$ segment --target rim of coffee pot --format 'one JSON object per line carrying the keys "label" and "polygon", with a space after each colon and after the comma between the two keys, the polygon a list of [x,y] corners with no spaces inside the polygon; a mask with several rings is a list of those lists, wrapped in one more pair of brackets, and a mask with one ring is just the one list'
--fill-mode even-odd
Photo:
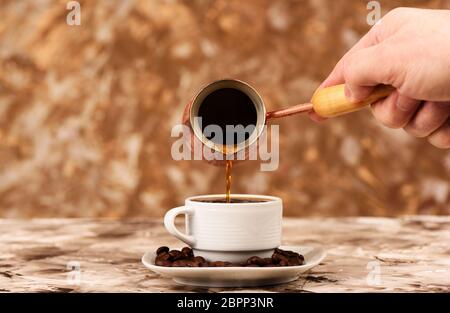
{"label": "rim of coffee pot", "polygon": [[[203,143],[203,144],[216,151],[225,154],[233,154],[255,143],[263,132],[267,117],[265,105],[261,95],[251,86],[247,83],[236,79],[220,79],[206,85],[195,95],[189,106],[189,123],[195,137]],[[204,99],[213,92],[224,88],[231,88],[236,89],[246,94],[251,100],[256,110],[257,116],[255,129],[245,141],[238,143],[230,150],[228,145],[219,144],[212,141],[205,136],[198,122],[198,111]]]}

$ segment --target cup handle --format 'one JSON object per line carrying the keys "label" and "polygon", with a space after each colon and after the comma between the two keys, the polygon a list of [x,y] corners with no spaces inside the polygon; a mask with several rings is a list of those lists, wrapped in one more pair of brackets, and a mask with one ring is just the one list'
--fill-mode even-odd
{"label": "cup handle", "polygon": [[165,227],[168,231],[170,233],[182,241],[186,243],[191,246],[195,245],[196,241],[194,237],[183,233],[178,230],[175,225],[175,218],[180,214],[186,214],[190,215],[194,214],[194,209],[183,206],[179,206],[181,207],[174,208],[168,211],[165,215],[164,219],[164,223]]}

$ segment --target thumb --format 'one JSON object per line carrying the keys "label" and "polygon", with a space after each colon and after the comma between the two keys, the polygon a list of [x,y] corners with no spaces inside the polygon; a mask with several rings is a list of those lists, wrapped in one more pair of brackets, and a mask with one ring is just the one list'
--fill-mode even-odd
{"label": "thumb", "polygon": [[361,101],[368,97],[372,92],[375,86],[381,84],[392,85],[394,79],[397,75],[396,63],[393,59],[393,55],[389,55],[387,47],[383,43],[356,51],[348,56],[344,62],[344,69],[343,69],[346,86],[345,90],[347,98],[353,102]]}
{"label": "thumb", "polygon": [[347,82],[345,85],[345,90],[344,88],[346,98],[351,102],[355,103],[356,102],[362,101],[368,97],[373,91],[374,87],[366,86],[361,86],[352,84]]}

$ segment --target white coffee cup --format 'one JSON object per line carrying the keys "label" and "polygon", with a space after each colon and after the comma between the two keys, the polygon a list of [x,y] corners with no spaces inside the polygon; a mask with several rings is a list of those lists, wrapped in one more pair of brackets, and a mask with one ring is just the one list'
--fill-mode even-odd
{"label": "white coffee cup", "polygon": [[[236,194],[230,195],[234,199],[262,200],[260,202],[238,203],[215,203],[206,201],[219,198],[224,199],[225,195],[210,195],[189,197],[185,201],[185,205],[170,210],[165,214],[164,223],[167,230],[173,235],[193,248],[195,255],[200,255],[209,260],[216,260],[234,262],[242,262],[251,256],[270,257],[274,248],[281,246],[282,222],[282,202],[280,198],[269,196]],[[176,215],[185,214],[186,218],[185,224],[186,232],[182,232],[176,228],[175,221]]]}

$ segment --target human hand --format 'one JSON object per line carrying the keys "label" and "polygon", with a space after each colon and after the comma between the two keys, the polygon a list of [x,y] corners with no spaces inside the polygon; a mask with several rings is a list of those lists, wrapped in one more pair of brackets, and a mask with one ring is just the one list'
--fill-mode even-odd
{"label": "human hand", "polygon": [[[337,64],[332,72],[319,88],[345,83],[347,97],[352,101],[360,101],[367,97],[373,90],[374,86],[381,84],[391,85],[397,89],[389,97],[372,104],[372,112],[376,119],[386,126],[393,128],[403,128],[412,135],[418,137],[426,137],[430,143],[440,148],[450,148],[450,10],[427,10],[407,8],[399,8],[391,11],[360,40]],[[313,112],[309,115],[314,121],[323,119]]]}

